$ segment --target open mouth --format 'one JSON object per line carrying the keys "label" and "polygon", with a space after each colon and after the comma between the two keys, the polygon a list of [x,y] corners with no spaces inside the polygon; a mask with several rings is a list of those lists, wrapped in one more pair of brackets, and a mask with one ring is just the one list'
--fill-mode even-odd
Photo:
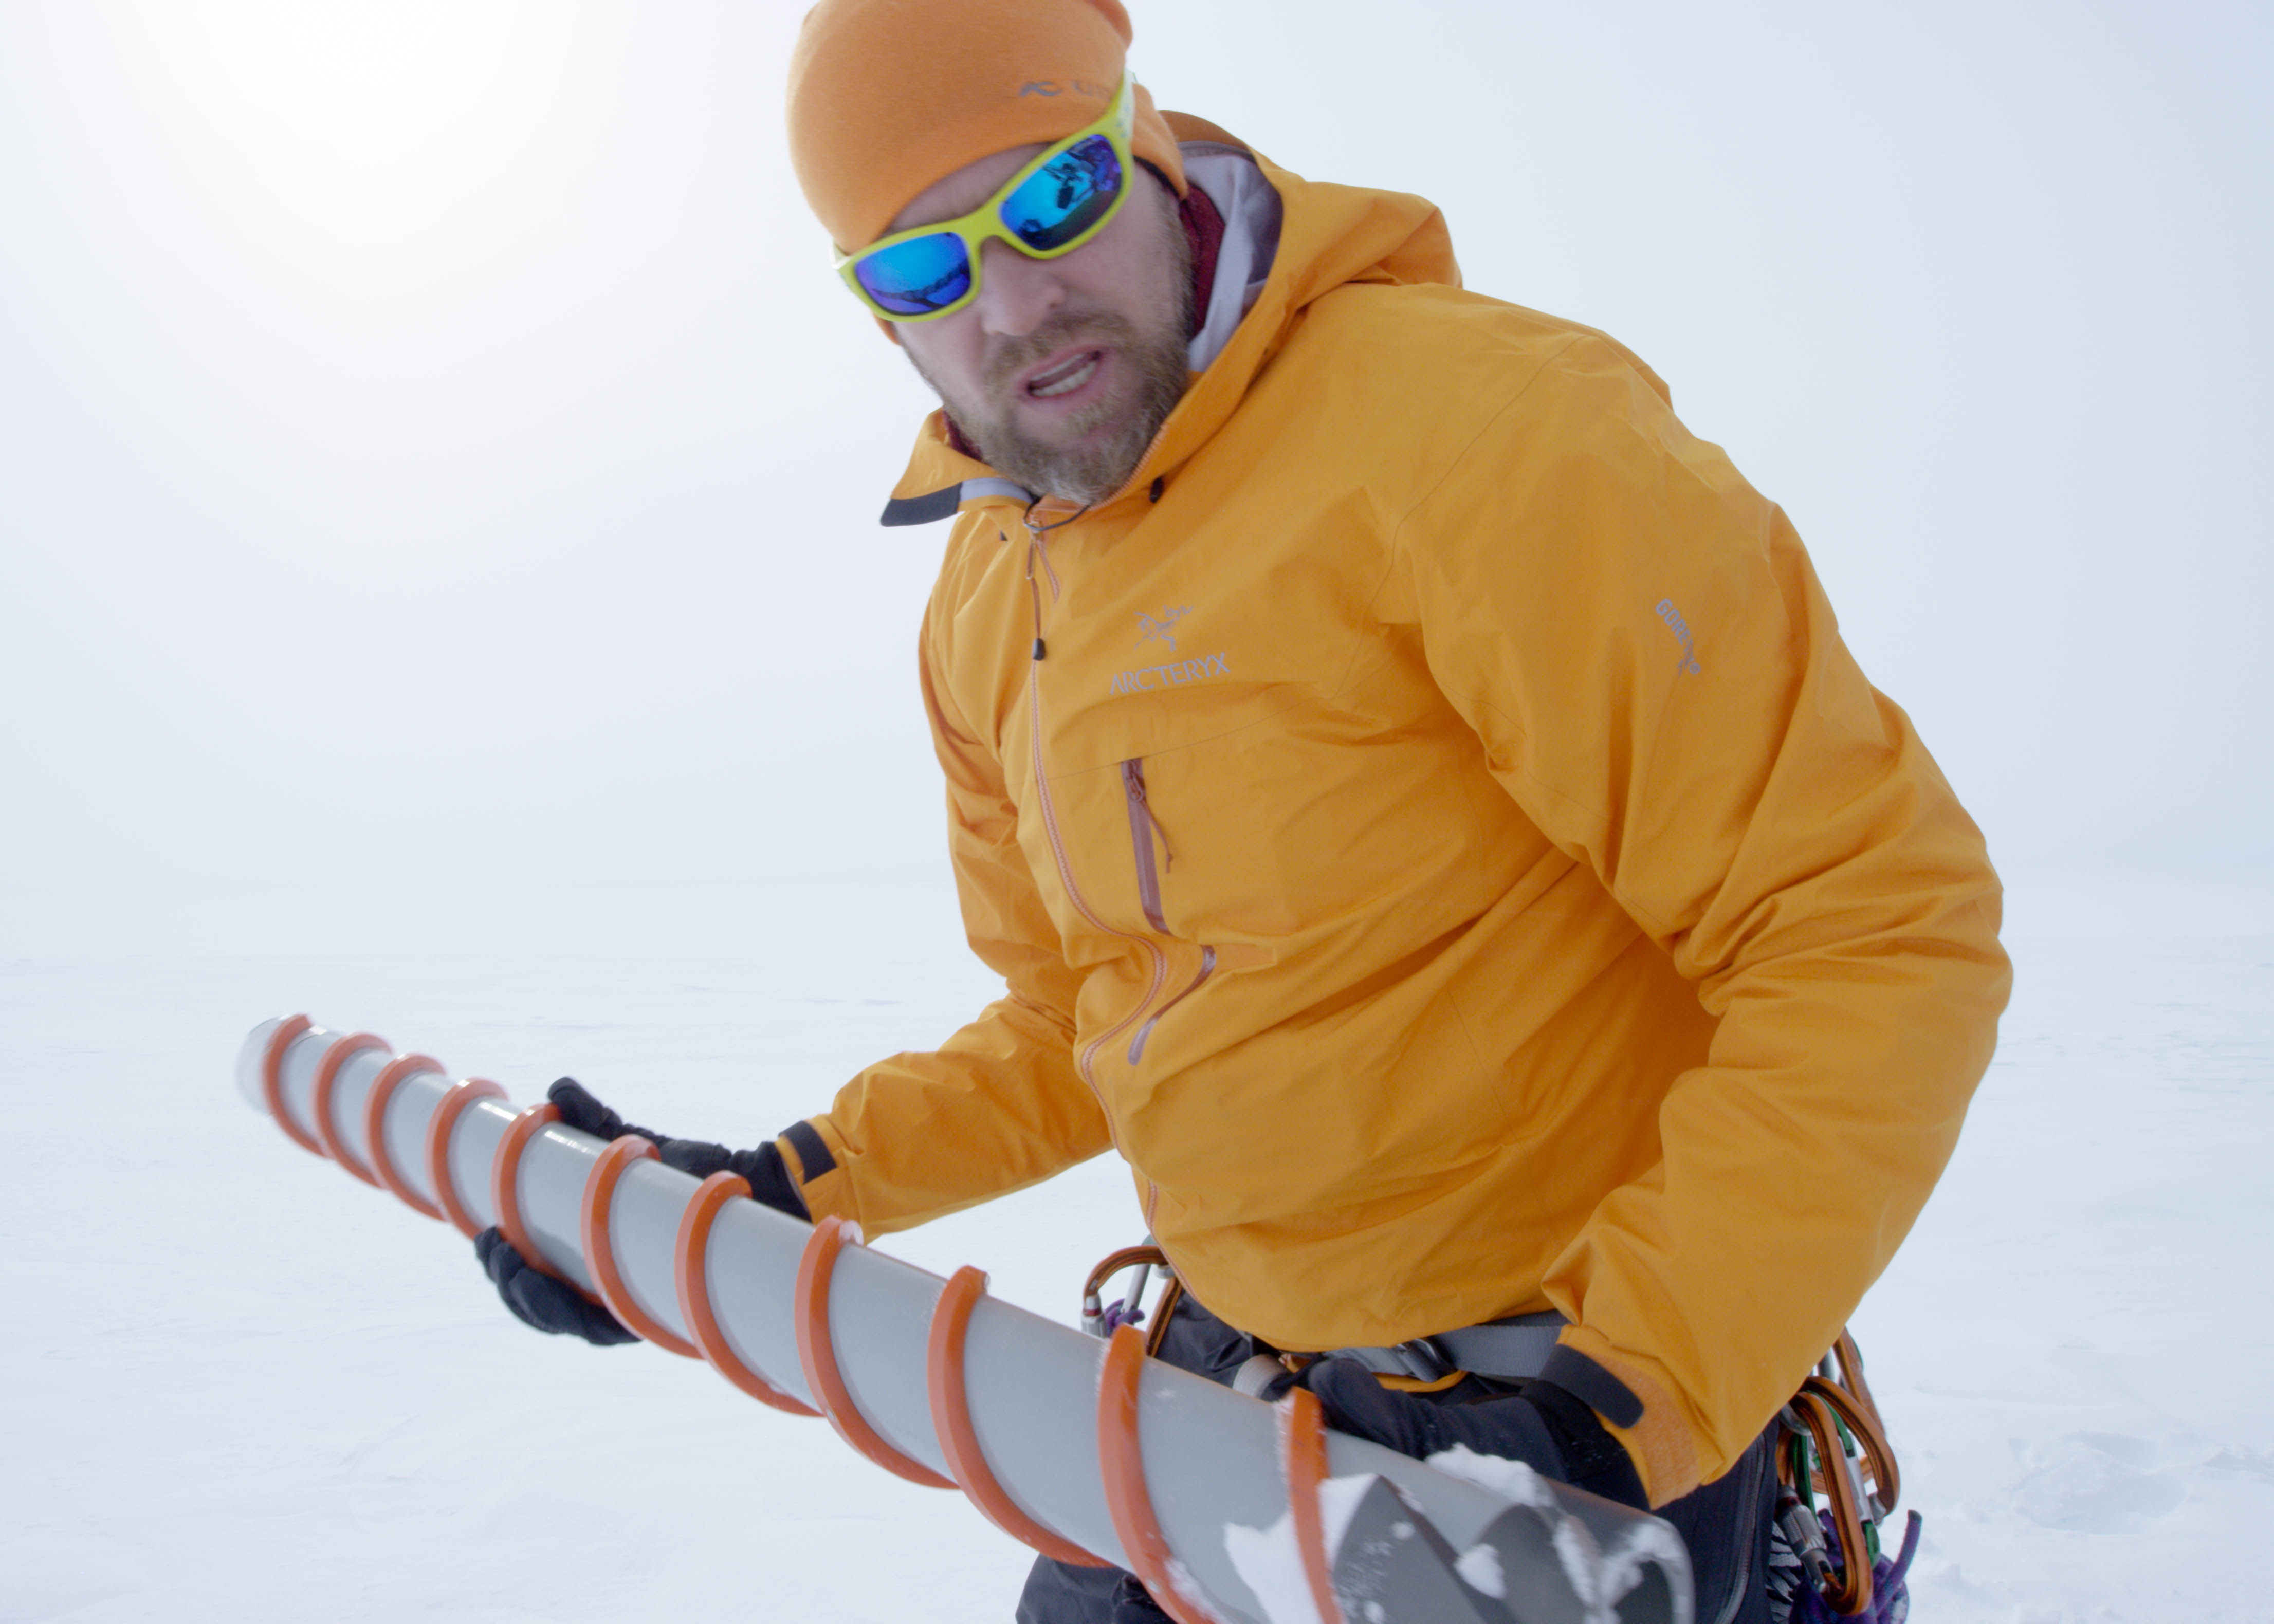
{"label": "open mouth", "polygon": [[1103,358],[1103,350],[1090,350],[1081,351],[1029,378],[1024,386],[1025,393],[1035,399],[1050,399],[1071,394],[1080,389],[1094,377]]}

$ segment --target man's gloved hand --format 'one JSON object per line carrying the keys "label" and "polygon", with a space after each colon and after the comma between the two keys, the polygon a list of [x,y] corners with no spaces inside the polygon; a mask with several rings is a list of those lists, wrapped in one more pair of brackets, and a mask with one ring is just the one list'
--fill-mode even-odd
{"label": "man's gloved hand", "polygon": [[1309,1365],[1301,1380],[1320,1400],[1329,1424],[1338,1430],[1377,1441],[1404,1455],[1423,1459],[1461,1444],[1480,1455],[1522,1461],[1547,1477],[1638,1508],[1646,1508],[1646,1497],[1631,1459],[1588,1405],[1562,1387],[1540,1379],[1525,1382],[1514,1393],[1463,1402],[1388,1389],[1366,1367],[1352,1359],[1327,1357]]}
{"label": "man's gloved hand", "polygon": [[529,1266],[497,1227],[490,1227],[474,1237],[478,1259],[510,1311],[524,1323],[544,1333],[575,1335],[597,1346],[618,1345],[639,1339],[603,1306],[584,1297],[575,1287]]}
{"label": "man's gloved hand", "polygon": [[[626,1122],[572,1079],[561,1078],[546,1093],[564,1124],[607,1141],[632,1133],[656,1144],[663,1163],[700,1178],[729,1170],[748,1181],[754,1199],[802,1221],[810,1215],[777,1147],[771,1142],[750,1150],[732,1151],[716,1143],[672,1139]],[[478,1259],[510,1311],[526,1324],[546,1333],[575,1335],[597,1346],[616,1345],[639,1339],[601,1305],[586,1298],[574,1287],[531,1267],[493,1226],[475,1237]]]}
{"label": "man's gloved hand", "polygon": [[1111,1624],[1174,1624],[1174,1620],[1158,1604],[1134,1575],[1124,1573],[1113,1594]]}
{"label": "man's gloved hand", "polygon": [[662,1162],[701,1179],[726,1170],[742,1177],[750,1186],[753,1199],[802,1221],[810,1215],[778,1147],[771,1141],[751,1149],[733,1151],[718,1143],[671,1138],[625,1122],[615,1111],[606,1107],[574,1079],[563,1077],[548,1088],[548,1099],[560,1110],[562,1124],[608,1141],[630,1133],[656,1143]]}
{"label": "man's gloved hand", "polygon": [[563,1124],[609,1142],[629,1133],[661,1145],[664,1137],[647,1128],[627,1123],[616,1111],[606,1106],[572,1078],[563,1077],[553,1083],[547,1090],[547,1100],[558,1109]]}

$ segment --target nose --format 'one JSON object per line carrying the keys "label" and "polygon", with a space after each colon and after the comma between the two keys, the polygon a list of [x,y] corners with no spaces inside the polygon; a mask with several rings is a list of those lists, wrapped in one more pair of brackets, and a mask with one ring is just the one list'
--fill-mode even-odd
{"label": "nose", "polygon": [[988,334],[1005,336],[1022,336],[1038,328],[1065,300],[1066,290],[1051,261],[1030,259],[1000,240],[990,240],[983,244],[981,287],[975,302],[983,328]]}

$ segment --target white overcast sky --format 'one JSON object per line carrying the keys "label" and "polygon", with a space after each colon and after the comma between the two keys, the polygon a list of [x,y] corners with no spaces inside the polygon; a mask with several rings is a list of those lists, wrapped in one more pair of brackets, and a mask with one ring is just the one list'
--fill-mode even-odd
{"label": "white overcast sky", "polygon": [[[787,165],[780,94],[800,4],[11,3],[0,9],[0,889],[6,947],[34,951],[94,902],[328,885],[347,894],[717,885],[938,870],[937,793],[912,685],[912,634],[945,531],[874,525],[927,397],[837,284]],[[1304,175],[1419,191],[1445,207],[1471,287],[1607,328],[1653,362],[1687,420],[1796,517],[1868,673],[1914,715],[2008,868],[2274,862],[2271,289],[2274,285],[2274,11],[2262,4],[1551,4],[1133,0],[1136,69],[1164,106],[1203,113]]]}

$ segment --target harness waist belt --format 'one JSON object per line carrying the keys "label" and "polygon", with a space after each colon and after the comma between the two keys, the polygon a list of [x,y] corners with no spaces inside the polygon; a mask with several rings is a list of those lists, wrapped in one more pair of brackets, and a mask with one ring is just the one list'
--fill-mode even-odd
{"label": "harness waist belt", "polygon": [[1504,1380],[1526,1380],[1539,1375],[1556,1346],[1559,1334],[1569,1322],[1558,1312],[1547,1311],[1508,1318],[1412,1340],[1392,1347],[1353,1347],[1331,1350],[1326,1357],[1353,1360],[1378,1374],[1411,1377],[1422,1381],[1437,1381],[1457,1372]]}

